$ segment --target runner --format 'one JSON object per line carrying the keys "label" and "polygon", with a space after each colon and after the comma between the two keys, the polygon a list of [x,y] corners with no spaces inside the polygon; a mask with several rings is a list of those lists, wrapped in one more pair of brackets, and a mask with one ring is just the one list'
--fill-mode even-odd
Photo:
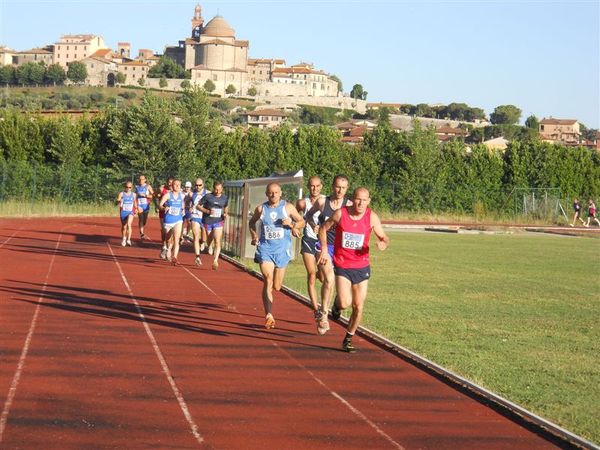
{"label": "runner", "polygon": [[191,221],[192,230],[195,255],[195,264],[198,266],[202,264],[200,256],[205,240],[206,231],[202,225],[202,213],[198,208],[199,203],[200,205],[202,199],[208,192],[204,186],[204,182],[201,178],[195,179],[195,189],[192,195],[191,207],[192,212]]}
{"label": "runner", "polygon": [[144,228],[147,222],[150,209],[150,202],[154,194],[153,187],[146,183],[146,178],[143,174],[139,176],[139,185],[135,187],[138,207],[138,222],[140,237],[141,241],[145,239]]}
{"label": "runner", "polygon": [[579,220],[584,226],[586,222],[582,219],[581,214],[581,206],[578,199],[574,197],[573,203],[573,207],[574,213],[573,222],[569,226],[574,227],[577,220]]}
{"label": "runner", "polygon": [[595,221],[600,227],[600,221],[596,216],[596,208],[595,204],[592,199],[593,198],[589,198],[588,203],[588,215],[587,220],[585,224],[585,227],[589,227],[590,223],[591,220]]}
{"label": "runner", "polygon": [[[318,199],[308,213],[306,217],[308,224],[314,228],[316,224],[314,216],[319,211],[318,222],[321,225],[332,216],[335,211],[348,204],[348,200],[345,197],[348,187],[348,178],[344,175],[337,175],[333,180],[331,196]],[[317,332],[322,335],[329,331],[328,313],[335,286],[335,279],[334,268],[332,264],[321,264],[320,268],[323,278],[323,283],[321,289],[321,309],[315,318],[317,322]],[[327,247],[321,247],[320,241],[316,245],[317,254],[316,256],[317,262],[320,258],[321,253],[329,252],[330,260],[333,258],[333,248],[335,240],[335,229],[331,228],[327,234]]]}
{"label": "runner", "polygon": [[169,178],[166,185],[160,185],[159,192],[155,195],[158,199],[158,203],[156,208],[159,214],[159,220],[161,232],[161,236],[162,246],[160,254],[160,259],[167,259],[167,247],[168,249],[166,234],[164,224],[165,213],[164,209],[160,207],[160,203],[162,199],[166,194],[172,190],[173,178]]}
{"label": "runner", "polygon": [[180,241],[181,246],[187,239],[189,242],[189,238],[188,234],[191,230],[192,204],[192,184],[190,181],[186,181],[184,187],[184,202],[185,214],[183,220],[183,226],[182,233]]}
{"label": "runner", "polygon": [[137,209],[137,204],[136,197],[132,190],[133,188],[132,182],[128,181],[124,183],[125,190],[119,193],[115,202],[119,205],[120,213],[122,240],[121,246],[131,246],[132,223]]}
{"label": "runner", "polygon": [[[342,345],[343,350],[349,352],[355,351],[352,341],[353,336],[361,322],[370,274],[369,255],[369,241],[372,230],[378,239],[376,245],[379,250],[385,250],[389,244],[389,239],[384,231],[379,218],[368,206],[370,202],[369,191],[363,187],[355,189],[352,198],[352,204],[334,212],[321,228],[319,232],[319,237],[322,247],[328,243],[328,231],[335,229],[335,238],[333,262],[335,266],[335,278],[339,304],[335,303],[332,308],[338,312],[352,306],[352,313]],[[325,265],[331,265],[329,252],[322,252],[318,263]]]}
{"label": "runner", "polygon": [[165,232],[167,245],[166,257],[174,266],[178,265],[179,241],[182,229],[184,200],[184,195],[181,191],[181,184],[180,180],[175,179],[172,184],[172,191],[167,192],[161,199],[159,206],[165,213],[164,218],[164,223],[163,227]]}
{"label": "runner", "polygon": [[[223,182],[219,181],[215,181],[213,185],[213,191],[203,197],[200,205],[198,209],[203,212],[203,216],[202,221],[207,234],[207,240],[208,252],[214,255],[212,266],[213,271],[218,269],[218,260],[221,250],[221,242],[223,231],[224,221],[228,214],[228,197],[223,192]],[[214,249],[210,246],[214,243]]]}
{"label": "runner", "polygon": [[[265,328],[270,329],[275,328],[275,320],[272,313],[273,299],[273,288],[278,291],[281,289],[286,268],[291,258],[291,236],[300,237],[300,230],[304,225],[304,220],[293,205],[281,199],[281,186],[277,183],[271,183],[267,186],[265,194],[269,200],[256,208],[252,217],[249,222],[251,238],[251,244],[257,246],[255,258],[255,262],[259,263],[263,279],[262,301],[265,313]],[[256,223],[261,220],[260,240],[256,231]]]}
{"label": "runner", "polygon": [[[317,252],[315,247],[318,242],[318,224],[313,228],[306,222],[301,243],[301,252],[304,264],[307,274],[307,289],[316,321],[320,320],[321,316],[318,303],[318,297],[316,289],[316,278],[322,280],[322,276],[316,261],[316,254]],[[297,210],[306,218],[307,214],[318,199],[326,197],[321,194],[322,186],[322,181],[317,175],[309,178],[308,184],[310,192],[310,196],[298,200],[296,206]],[[313,221],[317,222],[321,211],[317,211],[313,216]]]}

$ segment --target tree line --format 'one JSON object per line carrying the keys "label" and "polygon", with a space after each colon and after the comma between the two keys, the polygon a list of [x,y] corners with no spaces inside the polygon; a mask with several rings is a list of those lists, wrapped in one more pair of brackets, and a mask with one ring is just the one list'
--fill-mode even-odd
{"label": "tree line", "polygon": [[55,199],[71,202],[101,202],[113,199],[124,181],[144,173],[155,186],[173,174],[185,180],[201,176],[208,181],[218,179],[231,180],[267,176],[274,172],[285,172],[303,169],[306,176],[319,174],[327,185],[337,173],[347,173],[353,186],[363,185],[371,189],[375,207],[390,210],[445,212],[503,211],[508,208],[510,195],[514,188],[547,187],[560,188],[563,198],[597,196],[600,192],[600,157],[598,153],[582,147],[569,148],[533,140],[512,142],[504,153],[492,151],[479,144],[472,145],[468,151],[464,143],[458,141],[440,144],[432,128],[422,129],[416,121],[413,131],[398,133],[384,124],[366,136],[363,145],[351,146],[341,142],[339,132],[327,126],[300,126],[296,131],[285,125],[273,131],[238,128],[229,133],[223,131],[219,120],[211,119],[211,106],[204,89],[188,89],[176,99],[166,99],[146,93],[140,103],[119,108],[108,108],[96,116],[73,119],[62,116],[47,118],[9,108],[0,111],[0,199],[21,198],[34,200]]}
{"label": "tree line", "polygon": [[80,62],[71,62],[66,70],[58,63],[47,65],[43,62],[28,62],[16,67],[11,65],[0,66],[0,84],[6,86],[39,86],[62,85],[67,79],[74,83],[83,83],[87,77],[87,70],[85,65]]}

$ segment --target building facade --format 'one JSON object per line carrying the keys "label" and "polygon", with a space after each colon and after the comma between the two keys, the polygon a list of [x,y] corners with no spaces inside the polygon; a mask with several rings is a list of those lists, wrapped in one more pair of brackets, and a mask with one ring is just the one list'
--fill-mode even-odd
{"label": "building facade", "polygon": [[581,140],[580,126],[577,120],[571,119],[565,119],[545,118],[539,122],[539,133],[542,140],[549,142],[561,143],[567,145],[578,145]]}
{"label": "building facade", "polygon": [[59,64],[66,69],[69,63],[73,61],[78,61],[90,56],[99,50],[107,48],[102,37],[100,36],[84,34],[76,35],[64,35],[55,43],[53,51],[53,62]]}

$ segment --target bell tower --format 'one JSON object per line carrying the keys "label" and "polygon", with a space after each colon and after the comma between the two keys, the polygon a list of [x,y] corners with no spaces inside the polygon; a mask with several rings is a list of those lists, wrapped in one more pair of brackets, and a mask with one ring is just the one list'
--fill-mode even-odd
{"label": "bell tower", "polygon": [[197,4],[194,11],[194,15],[192,19],[192,38],[194,38],[199,39],[204,20],[201,15],[201,5]]}

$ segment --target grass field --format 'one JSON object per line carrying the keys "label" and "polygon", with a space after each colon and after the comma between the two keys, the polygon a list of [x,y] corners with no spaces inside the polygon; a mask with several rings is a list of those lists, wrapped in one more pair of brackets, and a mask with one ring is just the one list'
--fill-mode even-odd
{"label": "grass field", "polygon": [[35,202],[14,200],[7,200],[0,202],[0,217],[53,217],[76,216],[117,216],[118,208],[114,203],[109,202],[101,204],[88,203],[76,204],[74,205],[52,200]]}
{"label": "grass field", "polygon": [[[600,239],[523,234],[477,235],[391,232],[391,246],[386,252],[374,252],[372,264],[373,271],[363,325],[459,374],[594,442],[600,441]],[[286,275],[286,285],[306,294],[304,269],[301,261],[291,264]]]}

